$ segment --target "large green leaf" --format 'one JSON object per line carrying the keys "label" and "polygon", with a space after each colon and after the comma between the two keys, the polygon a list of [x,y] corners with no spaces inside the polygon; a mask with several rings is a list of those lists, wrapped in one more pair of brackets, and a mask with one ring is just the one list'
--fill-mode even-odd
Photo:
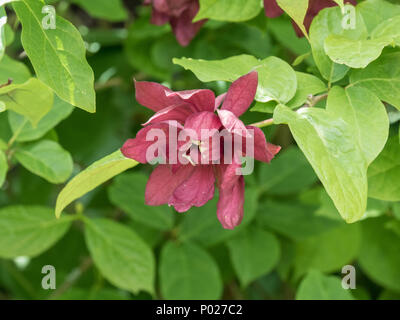
{"label": "large green leaf", "polygon": [[383,0],[367,0],[358,4],[357,9],[361,14],[369,32],[371,32],[381,23],[388,20],[393,17],[400,14],[400,6],[388,2]]}
{"label": "large green leaf", "polygon": [[354,298],[350,292],[350,290],[343,289],[341,283],[341,279],[337,277],[333,276],[327,276],[316,270],[312,270],[304,278],[300,284],[296,296],[296,300],[353,300]]}
{"label": "large green leaf", "polygon": [[393,42],[393,37],[383,37],[372,39],[360,39],[356,40],[336,35],[329,35],[325,41],[325,51],[332,61],[339,64],[343,64],[352,68],[364,68],[381,55],[383,48]]}
{"label": "large green leaf", "polygon": [[196,60],[189,58],[173,59],[173,62],[180,65],[186,69],[192,71],[202,82],[219,81],[233,81],[254,69],[258,72],[259,82],[257,93],[255,99],[261,102],[276,101],[284,104],[294,97],[297,87],[297,81],[296,74],[292,67],[284,61],[275,57],[271,57],[261,60],[249,55],[240,55],[221,60],[208,61],[206,60]]}
{"label": "large green leaf", "polygon": [[395,233],[387,228],[388,219],[384,218],[378,218],[374,219],[368,219],[362,223],[362,242],[359,260],[360,265],[363,271],[375,282],[386,288],[399,292],[400,292],[400,237]]}
{"label": "large green leaf", "polygon": [[387,37],[392,38],[395,42],[397,46],[400,46],[400,30],[399,26],[400,24],[400,15],[397,16],[392,18],[391,18],[386,21],[383,22],[376,27],[373,31],[371,35],[372,39],[378,39],[382,37]]}
{"label": "large green leaf", "polygon": [[31,122],[34,127],[36,127],[38,123],[50,110],[53,104],[54,98],[53,91],[39,80],[33,78],[22,84],[13,84],[0,88],[0,102],[4,103],[6,108],[24,116]]}
{"label": "large green leaf", "polygon": [[198,21],[204,19],[208,19],[224,21],[244,21],[249,20],[253,18],[258,15],[261,10],[261,2],[258,0],[199,0],[200,9],[194,21]]}
{"label": "large green leaf", "polygon": [[66,206],[67,206],[75,200],[79,198],[113,177],[132,167],[136,166],[139,162],[124,157],[120,150],[113,153],[94,163],[76,176],[65,186],[58,196],[56,206],[56,216],[59,217]]}
{"label": "large green leaf", "polygon": [[197,300],[212,299],[217,299],[221,298],[223,287],[219,269],[216,263],[208,253],[196,245],[190,243],[180,244],[172,242],[167,242],[161,252],[159,271],[161,292],[163,298],[176,300],[183,299]]}
{"label": "large green leaf", "polygon": [[304,25],[304,21],[308,8],[309,4],[309,0],[298,0],[294,1],[290,0],[277,0],[277,4],[294,20],[301,30],[306,37],[308,38],[308,34]]}
{"label": "large green leaf", "polygon": [[296,279],[310,270],[315,269],[324,272],[332,272],[340,270],[345,265],[352,262],[358,255],[360,248],[361,238],[360,225],[358,224],[343,225],[312,237],[307,238],[296,243],[294,266],[294,277]]}
{"label": "large green leaf", "polygon": [[61,219],[54,219],[53,209],[44,207],[34,206],[11,206],[0,209],[0,257],[5,258],[14,258],[20,256],[26,256],[33,257],[38,255],[54,245],[67,231],[73,219],[72,217],[64,217]]}
{"label": "large green leaf", "polygon": [[85,9],[88,13],[94,17],[111,21],[115,22],[122,21],[126,20],[128,18],[128,14],[121,0],[72,0],[70,1],[80,6]]}
{"label": "large green leaf", "polygon": [[393,52],[395,53],[384,54],[379,60],[372,63],[364,69],[357,70],[353,70],[350,75],[350,81],[352,85],[366,88],[373,92],[382,100],[391,104],[400,110],[400,52]]}
{"label": "large green leaf", "polygon": [[329,95],[326,110],[315,108],[302,108],[295,112],[284,106],[280,105],[275,109],[274,118],[275,123],[288,123],[295,139],[314,169],[329,195],[343,218],[348,222],[354,222],[360,219],[365,213],[367,200],[367,169],[369,165],[378,155],[385,145],[388,135],[389,122],[384,106],[375,95],[365,89],[352,87],[345,90],[334,86]]}
{"label": "large green leaf", "polygon": [[261,184],[264,191],[268,192],[268,194],[289,194],[298,192],[310,186],[318,180],[312,168],[300,150],[296,147],[292,147],[281,153],[269,164],[262,165],[260,172]]}
{"label": "large green leaf", "polygon": [[106,279],[119,288],[131,291],[136,295],[141,289],[154,294],[155,263],[153,255],[149,246],[129,228],[118,223],[107,219],[85,219],[85,234],[86,242],[92,257],[96,265]]}
{"label": "large green leaf", "polygon": [[341,23],[343,16],[339,7],[335,7],[333,8],[328,8],[321,11],[314,19],[311,25],[309,34],[313,57],[318,68],[324,78],[332,83],[341,79],[345,76],[349,69],[347,66],[334,63],[327,55],[324,48],[325,39],[331,35],[341,35],[354,40],[366,38],[368,34],[362,19],[361,15],[357,14],[357,20],[356,29],[352,30],[353,29],[347,30],[343,29]]}
{"label": "large green leaf", "polygon": [[400,179],[400,145],[398,136],[395,136],[389,139],[383,151],[371,165],[368,170],[369,196],[378,199],[389,201],[400,201],[400,187],[399,183]]}
{"label": "large green leaf", "polygon": [[57,143],[49,140],[42,140],[37,142],[19,146],[15,152],[15,158],[28,170],[52,183],[56,184],[65,182],[70,176],[73,170],[73,162],[70,154]]}
{"label": "large green leaf", "polygon": [[269,200],[260,204],[260,209],[256,219],[261,225],[273,230],[293,240],[303,240],[309,237],[315,236],[328,231],[336,227],[340,226],[343,222],[324,217],[319,216],[314,213],[315,208],[311,206],[303,205],[299,203],[282,203]]}
{"label": "large green leaf", "polygon": [[146,184],[148,177],[147,175],[140,173],[127,173],[117,177],[112,185],[108,190],[109,196],[112,203],[123,210],[125,212],[133,219],[154,228],[161,230],[170,230],[173,226],[174,220],[174,216],[171,209],[166,206],[146,206],[144,200]]}
{"label": "large green leaf", "polygon": [[7,158],[5,153],[0,149],[0,188],[1,188],[5,180],[8,169],[8,163]]}
{"label": "large green leaf", "polygon": [[42,25],[43,16],[42,11],[44,4],[43,0],[21,0],[13,3],[14,9],[23,26],[21,39],[24,48],[33,65],[39,79],[41,80],[54,90],[59,97],[73,105],[90,112],[95,112],[95,104],[94,77],[93,72],[86,60],[85,55],[86,49],[81,36],[77,29],[68,21],[58,16],[56,20],[56,29],[45,29]]}
{"label": "large green leaf", "polygon": [[73,106],[61,99],[55,96],[54,103],[52,109],[40,120],[35,128],[29,123],[25,121],[25,117],[13,112],[9,112],[8,117],[10,126],[13,132],[18,134],[16,141],[21,142],[31,141],[36,140],[44,136],[48,132],[56,126],[63,120],[67,118],[73,111]]}
{"label": "large green leaf", "polygon": [[245,287],[255,280],[263,275],[268,274],[278,263],[280,255],[280,246],[278,241],[274,235],[257,227],[250,227],[237,234],[234,238],[230,239],[227,243],[234,268],[242,286]]}
{"label": "large green leaf", "polygon": [[4,7],[3,8],[0,4],[0,59],[1,61],[4,55],[6,43],[5,34],[5,28],[7,21],[7,16]]}

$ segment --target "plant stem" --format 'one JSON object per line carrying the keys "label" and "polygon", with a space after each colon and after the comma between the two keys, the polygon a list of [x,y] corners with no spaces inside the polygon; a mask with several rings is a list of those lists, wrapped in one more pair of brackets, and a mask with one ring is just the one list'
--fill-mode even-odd
{"label": "plant stem", "polygon": [[263,121],[251,124],[249,125],[251,126],[261,128],[273,125],[274,123],[273,124],[273,119],[271,118],[269,119],[263,120]]}

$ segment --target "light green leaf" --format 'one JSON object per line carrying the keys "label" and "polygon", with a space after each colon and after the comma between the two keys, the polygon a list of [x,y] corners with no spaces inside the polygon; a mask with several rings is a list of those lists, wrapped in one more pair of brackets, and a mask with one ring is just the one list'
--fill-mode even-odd
{"label": "light green leaf", "polygon": [[389,123],[385,108],[376,96],[367,90],[353,87],[344,90],[338,87],[334,87],[329,94],[327,108],[326,110],[315,108],[302,108],[295,112],[284,106],[280,105],[275,109],[274,118],[275,123],[287,123],[297,143],[311,164],[342,217],[349,223],[359,220],[365,214],[367,199],[367,169],[369,165],[377,156],[383,148],[387,139]]}
{"label": "light green leaf", "polygon": [[192,241],[197,242],[203,246],[213,246],[233,236],[238,232],[243,229],[254,219],[257,210],[259,191],[253,187],[246,187],[245,192],[244,215],[242,223],[233,230],[229,230],[223,229],[217,218],[216,212],[218,197],[217,195],[203,207],[197,208],[192,208],[185,216],[179,230],[178,237],[180,241],[185,242]]}
{"label": "light green leaf", "polygon": [[287,104],[288,107],[293,109],[302,106],[306,102],[309,95],[315,95],[323,92],[327,90],[327,88],[324,82],[318,78],[310,74],[300,72],[296,72],[297,80],[297,91],[295,95]]}
{"label": "light green leaf", "polygon": [[362,242],[359,259],[360,265],[364,273],[376,283],[384,287],[400,293],[400,237],[393,231],[386,227],[386,225],[389,220],[383,217],[365,220],[362,224]]}
{"label": "light green leaf", "polygon": [[350,81],[352,85],[366,88],[373,92],[382,100],[391,104],[400,110],[400,52],[391,53],[383,55],[379,60],[372,63],[364,69],[357,70],[353,70],[350,76]]}
{"label": "light green leaf", "polygon": [[4,8],[0,6],[0,59],[1,61],[4,55],[6,43],[5,34],[5,28],[7,21],[7,16]]}
{"label": "light green leaf", "polygon": [[140,290],[144,290],[150,293],[154,294],[155,263],[153,254],[149,246],[129,228],[116,222],[106,219],[85,219],[85,237],[88,248],[95,263],[104,277],[114,285],[119,288],[128,290],[135,294],[139,293]]}
{"label": "light green leaf", "polygon": [[371,165],[368,170],[368,178],[369,188],[368,193],[370,197],[387,201],[400,201],[400,187],[399,183],[400,179],[400,145],[398,136],[390,138],[382,152]]}
{"label": "light green leaf", "polygon": [[377,0],[367,0],[363,1],[357,5],[357,9],[361,14],[369,32],[371,32],[382,22],[386,21],[395,16],[400,15],[400,6],[387,2],[389,1]]}
{"label": "light green leaf", "polygon": [[74,218],[70,216],[58,220],[54,217],[52,208],[33,206],[10,206],[0,209],[0,257],[9,259],[21,256],[27,256],[32,257],[37,256],[51,247],[67,232]]}
{"label": "light green leaf", "polygon": [[35,129],[31,124],[26,122],[23,116],[13,112],[9,112],[8,116],[9,122],[11,128],[14,133],[19,132],[16,141],[21,142],[31,141],[36,140],[42,137],[61,122],[61,121],[65,119],[71,114],[73,110],[73,106],[55,96],[54,103],[52,108],[38,123]]}
{"label": "light green leaf", "polygon": [[209,300],[220,299],[222,294],[223,288],[220,272],[216,263],[208,253],[196,245],[189,243],[182,244],[171,242],[167,242],[161,252],[160,264],[159,269],[161,293],[164,299],[181,300],[179,299],[202,300],[206,299]]}
{"label": "light green leaf", "polygon": [[2,84],[7,83],[8,80],[11,79],[13,84],[21,84],[27,81],[31,78],[31,74],[27,66],[23,63],[12,59],[8,56],[6,54],[0,62],[0,83]]}
{"label": "light green leaf", "polygon": [[127,158],[119,150],[111,154],[94,163],[76,176],[70,181],[68,183],[60,193],[57,199],[56,208],[55,212],[57,217],[59,217],[64,209],[71,203],[113,177],[135,166],[139,163]]}
{"label": "light green leaf", "polygon": [[280,246],[278,241],[274,235],[257,227],[249,227],[244,230],[228,241],[227,244],[233,266],[240,281],[242,287],[247,287],[252,282],[258,278],[271,272],[276,266],[279,260],[280,254]]}
{"label": "light green leaf", "polygon": [[372,40],[373,39],[377,39],[385,37],[388,38],[392,38],[395,42],[397,46],[400,46],[400,27],[399,29],[400,21],[400,15],[383,22],[376,27],[373,31],[371,35]]}
{"label": "light green leaf", "polygon": [[32,63],[38,77],[41,80],[54,90],[59,97],[73,105],[90,112],[95,112],[94,74],[92,70],[88,64],[85,57],[86,49],[81,36],[77,29],[69,22],[58,16],[56,20],[56,29],[45,29],[42,25],[42,20],[44,16],[41,11],[45,3],[41,0],[21,0],[13,3],[14,10],[22,24],[22,34],[21,38],[23,46],[28,56]]}
{"label": "light green leaf", "polygon": [[333,63],[331,59],[326,55],[324,47],[325,39],[331,35],[341,35],[347,38],[356,40],[359,39],[364,39],[369,36],[360,14],[356,16],[357,21],[356,25],[356,29],[352,30],[352,29],[347,30],[343,29],[341,22],[343,17],[340,7],[334,7],[332,8],[327,8],[321,11],[314,19],[311,25],[309,34],[313,57],[318,68],[324,78],[332,83],[341,79],[345,76],[349,69],[347,66]]}
{"label": "light green leaf", "polygon": [[291,147],[277,156],[271,163],[262,165],[260,172],[261,186],[268,194],[293,194],[311,186],[311,185],[317,181],[317,178],[312,168],[300,150],[295,147]]}
{"label": "light green leaf", "polygon": [[296,300],[354,300],[354,298],[350,292],[350,290],[343,289],[341,283],[341,279],[335,276],[327,276],[316,270],[312,270],[306,275],[300,284],[298,290],[296,294]]}
{"label": "light green leaf", "polygon": [[70,1],[80,6],[88,12],[93,17],[107,20],[115,22],[123,21],[128,18],[128,14],[121,0],[72,0]]}
{"label": "light green leaf", "polygon": [[258,71],[259,83],[257,93],[255,99],[261,102],[276,101],[285,103],[292,99],[296,92],[297,86],[297,81],[296,74],[290,65],[278,58],[274,57],[269,57],[263,60],[259,60],[253,56],[247,55],[240,55],[221,60],[208,61],[204,60],[196,60],[189,58],[173,59],[173,62],[180,65],[186,69],[192,71],[202,82],[219,81],[233,81],[253,70]]}
{"label": "light green leaf", "polygon": [[49,140],[42,140],[37,142],[25,145],[22,145],[17,148],[15,152],[15,158],[28,170],[52,183],[56,184],[65,182],[70,176],[73,170],[73,162],[70,154],[57,143]]}
{"label": "light green leaf", "polygon": [[301,30],[305,36],[307,38],[308,38],[308,34],[304,25],[304,21],[308,8],[309,4],[309,0],[295,0],[297,1],[289,0],[277,0],[277,4],[294,20]]}
{"label": "light green leaf", "polygon": [[112,185],[108,190],[110,201],[116,206],[120,208],[129,215],[132,219],[154,228],[161,230],[170,230],[173,226],[174,220],[174,216],[171,210],[166,206],[147,206],[144,201],[146,184],[148,179],[147,175],[140,173],[127,173],[117,177]]}
{"label": "light green leaf", "polygon": [[381,55],[383,48],[393,42],[393,38],[387,37],[372,39],[367,39],[355,40],[346,38],[346,37],[334,35],[331,35],[326,38],[324,47],[327,54],[335,63],[347,65],[352,68],[364,68]]}
{"label": "light green leaf", "polygon": [[334,272],[340,270],[345,265],[350,263],[356,258],[359,252],[361,241],[360,224],[345,224],[341,226],[315,236],[307,238],[296,243],[295,257],[294,262],[294,278],[296,279],[306,273],[310,270],[315,269],[324,272]]}
{"label": "light green leaf", "polygon": [[251,19],[258,15],[261,10],[261,2],[258,0],[199,0],[200,9],[194,20],[194,21],[198,21],[204,19],[209,19],[223,21],[231,21],[233,22],[250,20]]}
{"label": "light green leaf", "polygon": [[8,163],[7,158],[4,152],[0,149],[0,188],[2,187],[5,180],[8,169]]}
{"label": "light green leaf", "polygon": [[273,230],[293,240],[303,240],[309,237],[315,236],[337,227],[340,226],[343,222],[323,217],[317,216],[314,212],[316,208],[296,203],[281,203],[269,200],[260,204],[260,209],[256,219],[261,225]]}
{"label": "light green leaf", "polygon": [[7,109],[14,111],[26,117],[31,122],[34,127],[36,127],[38,123],[50,110],[53,104],[54,99],[54,95],[52,90],[40,81],[34,78],[33,78],[22,84],[13,84],[0,88],[0,102],[4,103]]}

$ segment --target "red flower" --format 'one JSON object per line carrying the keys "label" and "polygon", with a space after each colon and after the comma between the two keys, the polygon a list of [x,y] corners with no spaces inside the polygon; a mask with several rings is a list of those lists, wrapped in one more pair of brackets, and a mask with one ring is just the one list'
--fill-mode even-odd
{"label": "red flower", "polygon": [[[135,82],[136,90],[136,98],[138,102],[156,112],[139,132],[135,139],[128,140],[121,149],[124,155],[142,163],[148,163],[158,156],[165,160],[165,164],[159,164],[152,173],[146,186],[145,199],[146,204],[155,206],[165,204],[172,205],[179,212],[185,212],[193,206],[200,207],[214,197],[214,187],[216,180],[219,191],[219,200],[217,210],[217,216],[224,228],[232,229],[240,223],[243,217],[244,191],[244,179],[240,172],[241,165],[240,156],[245,155],[252,156],[245,142],[249,136],[254,144],[254,159],[268,163],[279,152],[280,147],[268,143],[261,129],[244,125],[238,117],[246,111],[254,99],[258,83],[258,73],[254,71],[234,81],[228,92],[216,98],[213,92],[209,90],[195,90],[175,92],[159,84],[150,82]],[[163,152],[157,152],[152,156],[146,155],[155,141],[147,141],[146,137],[152,128],[165,133],[166,138]],[[175,130],[179,134],[191,131],[197,135],[205,129],[215,133],[208,136],[201,135],[201,139],[196,138],[177,143],[180,147],[172,147],[170,138]],[[223,137],[223,142],[232,146],[238,144],[246,146],[238,151],[234,148],[230,155],[222,148],[217,148],[212,138],[216,133],[227,132]],[[175,157],[188,158],[188,163],[178,163],[170,161]],[[197,157],[188,152],[193,149],[198,150]]]}
{"label": "red flower", "polygon": [[[304,21],[304,25],[307,31],[308,32],[312,22],[315,16],[317,16],[320,11],[325,8],[330,7],[337,6],[337,3],[331,0],[309,0],[309,5],[307,13]],[[264,0],[264,5],[266,16],[270,18],[275,18],[283,14],[284,12],[277,4],[276,0]],[[304,35],[301,30],[296,23],[292,21],[296,33],[299,37],[303,37]],[[350,3],[354,5],[357,4],[356,0],[345,0],[344,3]]]}
{"label": "red flower", "polygon": [[199,5],[198,0],[145,0],[144,4],[153,6],[151,23],[158,25],[162,25],[169,22],[179,43],[183,46],[187,46],[199,30],[206,20],[202,20],[195,23],[191,22],[199,10]]}

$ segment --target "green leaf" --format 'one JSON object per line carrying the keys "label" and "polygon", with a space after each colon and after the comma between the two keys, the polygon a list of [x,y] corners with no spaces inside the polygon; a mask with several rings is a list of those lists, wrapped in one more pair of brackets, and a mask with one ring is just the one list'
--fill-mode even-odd
{"label": "green leaf", "polygon": [[119,150],[111,154],[94,163],[74,177],[63,189],[58,196],[56,206],[56,216],[59,217],[64,209],[71,203],[113,177],[135,166],[139,163],[127,158]]}
{"label": "green leaf", "polygon": [[294,266],[294,278],[296,279],[310,270],[316,269],[322,272],[334,272],[340,270],[345,265],[356,259],[360,249],[361,239],[361,232],[359,224],[343,224],[343,225],[318,235],[307,238],[296,243]]}
{"label": "green leaf", "polygon": [[92,258],[104,277],[114,285],[119,288],[131,291],[132,293],[137,294],[140,290],[144,290],[150,293],[154,294],[155,263],[153,254],[149,246],[129,228],[113,221],[106,219],[85,219],[85,239]]}
{"label": "green leaf", "polygon": [[389,37],[385,37],[373,39],[365,39],[355,40],[346,38],[346,37],[334,35],[329,35],[325,41],[325,51],[332,61],[339,64],[343,64],[352,68],[364,68],[369,65],[373,61],[378,59],[381,54],[384,47],[392,43],[393,39]]}
{"label": "green leaf", "polygon": [[85,57],[86,49],[81,36],[77,29],[69,22],[57,15],[56,22],[56,29],[45,29],[42,25],[42,20],[44,16],[41,11],[45,3],[41,0],[21,0],[13,3],[13,7],[18,17],[22,24],[22,34],[21,38],[23,46],[34,68],[39,79],[52,88],[59,97],[73,105],[89,112],[95,112],[94,74],[92,70],[88,64]]}
{"label": "green leaf", "polygon": [[349,223],[359,220],[365,214],[367,199],[367,169],[369,165],[378,155],[383,148],[387,139],[389,123],[385,108],[376,96],[367,90],[359,88],[352,87],[345,90],[335,86],[330,92],[326,110],[315,108],[302,108],[295,112],[284,106],[280,105],[275,109],[274,118],[275,123],[287,123],[297,143],[311,164],[342,217]]}
{"label": "green leaf", "polygon": [[73,170],[73,162],[70,154],[57,143],[49,140],[42,140],[37,142],[19,146],[15,152],[15,158],[28,170],[52,183],[56,184],[65,182],[70,176]]}
{"label": "green leaf", "polygon": [[174,216],[171,210],[166,206],[147,206],[144,201],[146,184],[148,179],[148,176],[142,173],[127,173],[117,177],[112,185],[108,190],[110,201],[116,206],[120,208],[129,215],[132,219],[154,228],[161,230],[168,230],[172,228],[174,223]]}
{"label": "green leaf", "polygon": [[396,53],[385,54],[377,61],[374,62],[364,69],[357,70],[353,70],[350,76],[350,81],[353,86],[364,87],[375,93],[380,99],[391,104],[400,110],[400,52],[394,52]]}
{"label": "green leaf", "polygon": [[262,203],[259,208],[262,208],[256,218],[261,225],[273,230],[293,240],[303,240],[309,237],[315,236],[328,231],[341,225],[342,222],[324,217],[317,216],[314,212],[316,208],[296,203],[282,203],[269,200]]}
{"label": "green leaf", "polygon": [[200,9],[194,20],[194,21],[198,21],[204,19],[209,19],[223,21],[230,21],[234,22],[243,21],[249,20],[257,16],[261,9],[261,2],[258,0],[199,0]]}
{"label": "green leaf", "polygon": [[164,299],[171,300],[189,299],[192,300],[209,300],[220,299],[222,294],[223,288],[220,272],[216,263],[208,253],[196,245],[190,243],[180,244],[172,242],[167,242],[161,252],[160,264],[159,269],[161,293]]}
{"label": "green leaf", "polygon": [[8,169],[8,163],[7,158],[5,153],[0,149],[0,188],[2,187],[5,180]]}
{"label": "green leaf", "polygon": [[367,219],[362,224],[362,243],[359,258],[360,266],[365,274],[375,282],[384,287],[400,293],[400,237],[394,232],[385,226],[389,219],[383,218],[376,218],[374,219]]}
{"label": "green leaf", "polygon": [[33,78],[22,84],[13,84],[0,88],[0,102],[4,103],[7,109],[14,111],[26,117],[32,124],[35,127],[38,123],[50,110],[53,104],[54,99],[54,95],[51,89],[45,85],[39,80]]}
{"label": "green leaf", "polygon": [[318,78],[310,74],[300,72],[296,72],[297,80],[297,91],[295,95],[287,104],[288,107],[293,109],[301,106],[307,102],[309,95],[315,95],[323,92],[327,90],[326,84]]}
{"label": "green leaf", "polygon": [[27,256],[32,257],[37,256],[51,247],[67,232],[74,217],[65,217],[58,220],[54,218],[53,209],[39,206],[10,206],[0,209],[0,257],[9,259],[21,256]]}
{"label": "green leaf", "polygon": [[334,63],[325,53],[324,44],[327,37],[331,35],[340,35],[345,36],[350,39],[359,39],[366,38],[368,35],[367,31],[360,14],[356,16],[357,20],[356,29],[344,30],[341,23],[343,16],[341,10],[338,6],[333,8],[327,8],[321,11],[314,19],[311,25],[309,33],[313,56],[316,64],[323,77],[331,83],[338,81],[345,76],[349,69],[347,66]]}
{"label": "green leaf", "polygon": [[228,81],[232,82],[251,71],[254,70],[258,71],[259,83],[257,93],[255,99],[261,102],[275,101],[285,103],[292,99],[296,92],[297,86],[297,81],[296,74],[290,65],[278,58],[274,57],[269,57],[263,60],[259,60],[253,56],[247,55],[240,55],[221,60],[208,61],[204,60],[196,60],[189,58],[173,59],[173,62],[180,65],[186,69],[192,71],[202,82],[219,81]]}
{"label": "green leaf", "polygon": [[12,59],[5,54],[3,58],[0,62],[0,83],[3,84],[7,83],[8,80],[12,78],[13,84],[21,84],[27,81],[31,78],[31,74],[27,66],[23,63]]}
{"label": "green leaf", "polygon": [[9,112],[8,117],[10,126],[13,132],[18,134],[16,141],[20,142],[24,142],[36,140],[41,138],[47,133],[70,115],[74,109],[73,106],[55,96],[54,103],[52,109],[40,120],[35,129],[31,124],[26,122],[23,116],[13,112]]}
{"label": "green leaf", "polygon": [[218,195],[216,194],[213,200],[210,201],[202,207],[198,208],[192,208],[185,216],[179,230],[178,237],[180,241],[184,242],[193,241],[207,247],[215,245],[233,236],[238,232],[246,227],[254,218],[256,214],[259,191],[253,187],[246,187],[245,192],[244,217],[242,223],[233,230],[227,230],[222,228],[221,224],[217,218],[216,211],[217,207]]}
{"label": "green leaf", "polygon": [[369,32],[371,32],[381,23],[390,19],[395,16],[400,15],[400,6],[392,4],[387,1],[377,0],[369,0],[361,2],[357,5],[357,9],[361,14]]}
{"label": "green leaf", "polygon": [[398,182],[400,181],[400,145],[398,136],[394,136],[389,139],[383,151],[371,165],[368,170],[368,180],[369,186],[368,195],[371,197],[387,201],[400,201],[400,187]]}
{"label": "green leaf", "polygon": [[296,296],[296,300],[354,300],[354,298],[350,292],[350,290],[343,289],[341,283],[341,279],[335,276],[327,276],[316,270],[312,270],[306,275],[300,284]]}
{"label": "green leaf", "polygon": [[292,18],[299,27],[305,36],[307,38],[308,38],[308,34],[304,25],[304,21],[308,8],[309,4],[309,0],[299,0],[295,1],[289,0],[277,0],[277,4]]}
{"label": "green leaf", "polygon": [[7,21],[7,16],[4,7],[1,7],[0,5],[0,59],[1,61],[4,55],[6,43],[5,34],[5,28]]}
{"label": "green leaf", "polygon": [[268,194],[278,194],[278,195],[295,193],[309,187],[317,181],[317,178],[312,168],[300,150],[294,146],[281,153],[269,164],[262,165],[260,171],[261,185],[264,191],[268,192]]}
{"label": "green leaf", "polygon": [[240,281],[242,287],[247,287],[252,282],[258,278],[271,272],[276,266],[279,260],[280,254],[280,246],[278,241],[274,235],[257,227],[249,227],[244,230],[228,241],[227,244],[233,266]]}
{"label": "green leaf", "polygon": [[373,39],[378,39],[384,37],[392,38],[395,42],[397,46],[400,46],[400,27],[399,29],[400,21],[400,15],[393,18],[388,19],[388,20],[383,22],[376,27],[373,31],[371,35],[372,40]]}
{"label": "green leaf", "polygon": [[121,0],[72,0],[70,1],[80,6],[88,12],[93,17],[107,20],[115,22],[123,21],[128,18],[128,14]]}

